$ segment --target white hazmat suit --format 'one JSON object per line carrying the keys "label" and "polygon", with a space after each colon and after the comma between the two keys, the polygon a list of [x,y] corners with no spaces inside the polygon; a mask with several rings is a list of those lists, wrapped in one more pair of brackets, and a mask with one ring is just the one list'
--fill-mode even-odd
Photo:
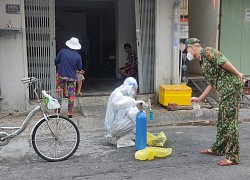
{"label": "white hazmat suit", "polygon": [[133,77],[128,77],[121,86],[115,89],[111,94],[109,98],[106,111],[105,122],[105,127],[109,134],[104,136],[108,141],[118,147],[123,147],[132,146],[136,144],[131,140],[135,136],[131,136],[135,131],[136,116],[139,111],[139,109],[135,106],[140,103],[145,103],[140,100],[136,101],[133,96],[136,94],[138,86],[136,81]]}

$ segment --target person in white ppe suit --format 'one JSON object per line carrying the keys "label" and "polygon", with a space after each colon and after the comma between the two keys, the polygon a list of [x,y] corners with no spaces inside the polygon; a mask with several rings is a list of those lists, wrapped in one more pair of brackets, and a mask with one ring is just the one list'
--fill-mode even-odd
{"label": "person in white ppe suit", "polygon": [[117,145],[117,147],[123,147],[132,146],[136,144],[131,140],[134,139],[135,126],[136,120],[136,116],[139,111],[136,105],[142,103],[144,104],[144,101],[134,99],[134,95],[136,94],[138,88],[137,81],[132,77],[128,77],[130,78],[125,79],[124,83],[119,87],[114,90],[111,94],[109,98],[106,111],[105,122],[105,127],[109,133],[104,137],[112,144]]}

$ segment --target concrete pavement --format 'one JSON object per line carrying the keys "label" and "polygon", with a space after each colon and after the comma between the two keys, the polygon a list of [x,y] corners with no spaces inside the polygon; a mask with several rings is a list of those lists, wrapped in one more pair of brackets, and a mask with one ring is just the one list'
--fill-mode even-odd
{"label": "concrete pavement", "polygon": [[[215,138],[216,126],[169,126],[149,128],[148,131],[156,134],[163,130],[167,136],[168,140],[163,147],[173,147],[173,152],[169,157],[163,158],[157,158],[151,161],[139,161],[134,159],[135,147],[121,148],[119,149],[107,143],[103,137],[106,131],[100,130],[84,131],[81,127],[81,141],[77,152],[70,158],[66,161],[55,163],[46,162],[38,157],[35,153],[32,148],[28,148],[28,142],[23,142],[24,138],[20,138],[8,145],[12,150],[7,158],[3,158],[3,154],[7,154],[6,150],[7,146],[2,148],[1,152],[0,174],[1,180],[20,179],[30,180],[37,179],[45,180],[78,179],[105,180],[130,179],[143,180],[147,179],[149,180],[153,179],[158,180],[166,179],[173,180],[199,180],[203,179],[212,180],[216,179],[223,180],[249,180],[250,172],[249,166],[250,162],[250,157],[249,153],[250,149],[250,136],[249,132],[250,124],[245,122],[239,125],[240,130],[241,160],[241,164],[237,166],[225,167],[220,167],[215,163],[224,157],[203,155],[198,152],[203,148],[209,147]],[[20,149],[24,154],[19,153]]]}
{"label": "concrete pavement", "polygon": [[[184,110],[170,111],[166,108],[156,102],[154,102],[153,107],[155,118],[154,124],[157,126],[162,126],[174,124],[180,124],[194,122],[201,122],[216,121],[217,119],[217,113],[218,115],[217,109],[213,109],[208,103],[201,103],[201,107],[203,112],[203,116],[199,117],[196,117],[192,109],[188,110]],[[78,98],[76,103],[79,110],[79,113],[83,115],[85,117],[97,117],[103,121],[105,115],[106,107],[108,99],[109,96],[101,96],[97,97],[94,97]],[[245,98],[242,102],[242,107],[240,110],[239,121],[250,121],[250,101],[246,100]],[[148,98],[154,96],[150,94],[145,94],[147,95],[138,95],[137,98],[138,99],[142,100],[147,101]]]}
{"label": "concrete pavement", "polygon": [[[216,130],[215,124],[217,119],[217,113],[216,109],[212,109],[205,103],[201,105],[204,115],[200,117],[195,116],[193,110],[186,110],[170,111],[155,103],[153,107],[155,115],[155,120],[153,124],[149,124],[148,131],[157,134],[163,130],[167,136],[168,140],[164,147],[172,147],[173,151],[172,155],[166,158],[143,162],[137,161],[134,158],[135,148],[131,147],[119,149],[107,143],[104,136],[106,132],[103,126],[107,96],[94,98],[78,98],[76,101],[76,106],[73,119],[77,124],[80,130],[81,136],[81,142],[78,150],[69,160],[55,164],[53,163],[48,163],[37,156],[32,147],[29,147],[29,133],[36,120],[33,120],[30,126],[26,129],[24,133],[14,139],[6,146],[0,148],[0,175],[9,179],[16,178],[16,175],[6,170],[11,167],[13,163],[19,163],[17,171],[18,176],[25,173],[27,179],[36,179],[39,174],[40,179],[75,179],[75,173],[78,174],[76,179],[167,179],[228,179],[247,179],[250,175],[250,155],[248,154],[250,145],[250,136],[249,131],[250,125],[249,121],[250,115],[249,107],[245,106],[240,111],[240,126],[241,164],[238,166],[230,167],[233,171],[226,168],[218,168],[216,162],[223,157],[210,156],[206,156],[199,154],[199,150],[210,146],[213,142],[215,138]],[[0,119],[0,126],[5,125],[19,126],[26,113],[17,113]],[[40,171],[35,173],[27,173],[31,171],[32,167],[26,168],[27,164],[35,167],[44,171],[53,169],[60,171],[56,175],[52,173],[50,176],[46,173],[41,174]],[[64,169],[66,165],[72,163],[68,168],[74,167],[72,175],[67,169],[67,172],[58,170],[58,166]],[[66,115],[66,108],[63,108],[62,115]],[[38,119],[41,114],[37,114],[35,119]],[[0,113],[0,117],[7,114]],[[45,162],[46,166],[42,165]],[[63,106],[65,107],[65,101]]]}
{"label": "concrete pavement", "polygon": [[[205,103],[201,104],[203,116],[197,118],[192,110],[184,110],[170,111],[158,104],[156,102],[153,106],[154,111],[155,119],[153,123],[148,122],[148,127],[152,127],[154,128],[158,127],[171,126],[205,126],[212,125],[216,124],[217,118],[217,113],[216,109],[211,109],[209,105]],[[96,97],[77,98],[75,103],[76,107],[74,109],[74,117],[73,119],[79,127],[81,132],[92,132],[101,131],[105,132],[104,126],[103,126],[105,114],[106,107],[108,96],[102,96]],[[25,159],[27,156],[27,152],[29,152],[29,135],[33,127],[37,120],[41,119],[41,113],[38,113],[33,119],[27,129],[18,138],[12,139],[10,144],[2,148],[0,155],[0,159],[10,159],[14,158],[21,159]],[[19,113],[21,112],[10,115],[1,112],[0,117],[6,117],[0,119],[0,126],[20,126],[27,113]],[[247,108],[246,106],[240,110],[240,123],[245,122],[250,122],[250,112],[249,105]],[[67,116],[67,102],[65,98],[63,102],[61,115]],[[147,96],[138,97],[138,99],[146,99],[151,95],[145,95]],[[17,153],[15,150],[16,147],[23,147],[19,149]]]}

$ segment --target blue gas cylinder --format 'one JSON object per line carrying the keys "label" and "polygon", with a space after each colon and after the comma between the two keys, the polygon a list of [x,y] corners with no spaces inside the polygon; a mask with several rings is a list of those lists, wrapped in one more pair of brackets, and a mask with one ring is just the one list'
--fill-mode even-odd
{"label": "blue gas cylinder", "polygon": [[147,117],[145,113],[141,110],[141,111],[137,113],[136,120],[136,150],[140,150],[144,149],[147,145]]}

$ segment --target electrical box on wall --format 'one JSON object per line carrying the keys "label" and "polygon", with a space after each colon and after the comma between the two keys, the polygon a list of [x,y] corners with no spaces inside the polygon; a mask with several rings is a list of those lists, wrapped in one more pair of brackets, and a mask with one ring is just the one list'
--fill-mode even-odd
{"label": "electrical box on wall", "polygon": [[6,4],[5,8],[6,6],[6,13],[9,14],[20,14],[20,4]]}
{"label": "electrical box on wall", "polygon": [[0,1],[0,28],[1,32],[19,32],[21,31],[22,21],[22,17],[20,1],[16,0],[9,2],[11,1],[5,0],[4,1]]}

